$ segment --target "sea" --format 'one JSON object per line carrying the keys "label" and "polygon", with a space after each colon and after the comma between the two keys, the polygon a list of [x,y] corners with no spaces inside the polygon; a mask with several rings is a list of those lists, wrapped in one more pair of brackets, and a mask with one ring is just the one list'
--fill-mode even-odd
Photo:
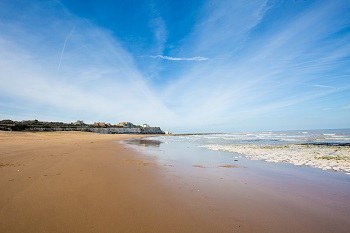
{"label": "sea", "polygon": [[206,134],[180,135],[176,137],[157,137],[157,140],[164,142],[169,142],[173,140],[177,141],[181,141],[181,140],[194,142],[201,145],[216,144],[220,145],[241,144],[262,144],[271,145],[294,144],[299,144],[308,143],[312,144],[345,145],[350,143],[350,129],[326,129],[322,130],[301,130],[279,131],[248,132],[230,133]]}
{"label": "sea", "polygon": [[[278,148],[281,146],[296,145],[312,145],[321,146],[316,148],[322,152],[324,148],[333,147],[335,151],[342,151],[346,161],[350,163],[350,154],[347,154],[350,149],[350,129],[324,129],[322,130],[301,130],[279,131],[246,132],[228,133],[202,134],[187,134],[156,136],[148,137],[140,139],[133,139],[124,141],[124,144],[147,155],[154,157],[161,163],[176,164],[182,167],[186,166],[219,168],[223,166],[230,167],[241,166],[245,167],[254,166],[271,166],[266,160],[258,161],[252,161],[250,157],[244,154],[229,150],[225,151],[216,149],[216,147],[235,146],[261,146],[270,146]],[[282,163],[278,163],[273,166],[277,167],[290,167],[295,170],[295,165],[291,164],[291,167],[287,160],[286,164]],[[310,166],[298,166],[300,170],[308,170]],[[315,171],[313,166],[310,171]],[[298,156],[304,156],[301,152]],[[290,152],[296,149],[291,148]],[[332,175],[335,172],[331,171]]]}

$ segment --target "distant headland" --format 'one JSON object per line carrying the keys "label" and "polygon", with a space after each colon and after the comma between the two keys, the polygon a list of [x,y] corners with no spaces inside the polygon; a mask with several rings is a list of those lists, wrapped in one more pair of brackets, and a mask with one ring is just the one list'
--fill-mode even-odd
{"label": "distant headland", "polygon": [[166,134],[160,127],[151,127],[147,124],[139,125],[135,125],[130,122],[121,122],[114,125],[109,123],[101,122],[96,122],[92,124],[87,124],[80,120],[71,123],[55,122],[49,122],[34,120],[13,121],[13,120],[6,119],[0,121],[0,130],[7,131],[25,131],[29,132],[62,131],[78,131],[99,133],[106,134]]}

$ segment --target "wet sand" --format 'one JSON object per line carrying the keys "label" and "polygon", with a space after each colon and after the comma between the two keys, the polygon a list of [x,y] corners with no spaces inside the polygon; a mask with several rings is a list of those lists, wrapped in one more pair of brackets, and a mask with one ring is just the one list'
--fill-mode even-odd
{"label": "wet sand", "polygon": [[[242,180],[203,179],[203,176],[181,177],[171,172],[172,164],[161,164],[154,158],[139,154],[116,141],[141,135],[99,135],[101,134],[68,132],[62,133],[24,133],[0,132],[0,232],[348,232],[350,225],[348,217],[349,209],[345,208],[335,211],[327,206],[317,206],[301,196],[285,195],[280,190],[261,187],[255,183],[250,184]],[[218,169],[225,171],[238,168],[227,166]],[[209,169],[192,167],[204,172]]]}
{"label": "wet sand", "polygon": [[[269,163],[264,161],[252,160],[234,153],[209,150],[199,146],[195,142],[179,140],[175,138],[167,140],[161,138],[156,144],[157,138],[137,140],[139,139],[128,140],[124,143],[132,148],[157,159],[159,165],[168,165],[163,177],[163,182],[182,202],[191,207],[197,209],[198,213],[204,213],[221,232],[349,232],[350,224],[350,176],[340,172],[325,171],[307,166],[299,166],[283,163]],[[147,144],[148,139],[151,143]]]}

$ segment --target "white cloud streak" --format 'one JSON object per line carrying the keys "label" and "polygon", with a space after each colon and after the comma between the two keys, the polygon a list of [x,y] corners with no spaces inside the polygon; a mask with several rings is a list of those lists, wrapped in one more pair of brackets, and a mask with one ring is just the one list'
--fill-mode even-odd
{"label": "white cloud streak", "polygon": [[[6,21],[1,23],[0,30],[5,33],[0,34],[0,51],[1,57],[0,64],[1,76],[0,97],[6,97],[13,103],[21,103],[28,106],[33,115],[38,114],[38,118],[43,115],[51,115],[51,120],[57,120],[70,118],[72,120],[80,118],[90,122],[100,120],[113,122],[124,121],[132,121],[136,123],[148,122],[153,125],[162,124],[164,117],[171,119],[172,114],[163,104],[135,66],[132,55],[122,48],[116,39],[111,36],[108,31],[103,30],[88,22],[61,13],[45,21],[46,27],[41,31],[40,27],[32,26],[30,22]],[[27,13],[26,18],[35,21],[45,12],[53,10],[57,12],[55,3],[50,2],[38,12]],[[65,35],[67,25],[76,25],[74,33],[70,32],[66,37],[63,49],[59,47],[61,38]],[[64,64],[59,65],[60,73],[57,72],[57,51],[64,52]],[[26,38],[26,43],[21,43],[20,38]],[[65,46],[69,38],[69,47]]]}
{"label": "white cloud streak", "polygon": [[64,43],[60,54],[59,63],[57,68],[58,72],[61,66],[62,59],[63,57],[64,51],[66,47],[67,42],[71,36],[74,31],[75,27],[75,25],[70,31],[66,37],[64,41]]}
{"label": "white cloud streak", "polygon": [[148,57],[154,58],[158,58],[166,60],[175,61],[205,61],[210,59],[206,57],[204,57],[198,56],[185,58],[183,57],[175,57],[159,55],[154,55],[156,56],[150,56]]}
{"label": "white cloud streak", "polygon": [[314,85],[310,85],[313,87],[326,88],[334,88],[334,87],[326,85],[316,84]]}
{"label": "white cloud streak", "polygon": [[[343,41],[332,41],[338,43],[327,43],[323,48],[314,44],[334,32],[334,27],[340,26],[345,23],[334,12],[338,12],[342,4],[326,2],[301,13],[284,24],[275,27],[266,34],[262,34],[257,38],[250,35],[255,27],[264,20],[264,15],[274,6],[267,6],[266,1],[258,1],[258,4],[250,4],[245,1],[237,1],[237,5],[233,7],[219,8],[214,11],[210,10],[206,19],[200,23],[184,46],[188,51],[204,54],[222,55],[227,57],[224,61],[214,60],[208,61],[205,66],[197,65],[190,68],[184,75],[167,87],[163,94],[163,98],[182,116],[187,125],[210,125],[214,122],[228,128],[243,128],[249,125],[249,119],[255,116],[271,115],[278,113],[280,109],[284,109],[294,106],[299,106],[317,99],[349,89],[349,85],[345,85],[340,90],[333,81],[327,80],[334,87],[315,89],[308,88],[322,79],[328,72],[332,71],[337,64],[342,65],[339,61],[350,54],[347,44]],[[235,14],[229,13],[227,8],[235,9],[241,13],[241,6],[246,14],[238,20],[234,19]],[[233,22],[241,22],[233,27],[226,28]],[[333,51],[343,51],[335,56]],[[346,73],[347,69],[339,69],[338,71]],[[238,125],[234,124],[239,120],[244,123]],[[271,119],[265,123],[272,126]],[[247,12],[259,12],[251,15]],[[222,48],[210,50],[217,46]],[[323,26],[319,27],[321,21]],[[262,116],[260,121],[264,122]],[[193,50],[188,50],[192,46]]]}

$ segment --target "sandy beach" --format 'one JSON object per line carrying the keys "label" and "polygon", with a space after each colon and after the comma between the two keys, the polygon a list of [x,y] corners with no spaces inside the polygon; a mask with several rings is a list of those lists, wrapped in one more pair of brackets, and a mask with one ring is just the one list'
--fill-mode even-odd
{"label": "sandy beach", "polygon": [[157,182],[158,171],[152,161],[144,157],[136,156],[134,152],[125,149],[114,141],[134,137],[139,137],[139,135],[104,135],[89,133],[12,133],[0,132],[0,232],[177,232],[197,230],[204,231],[207,227],[205,222],[193,221],[192,214],[187,207],[176,202],[168,191]]}
{"label": "sandy beach", "polygon": [[[76,132],[26,133],[0,132],[0,232],[153,232],[348,232],[350,222],[348,217],[350,207],[345,202],[343,207],[333,209],[333,203],[323,203],[320,197],[312,201],[300,195],[285,194],[282,187],[269,188],[243,179],[228,180],[203,179],[199,176],[190,176],[185,179],[171,172],[171,164],[162,164],[154,158],[143,155],[126,147],[117,141],[129,138],[142,137],[138,135],[107,135]],[[194,167],[200,172],[206,172],[206,168]],[[228,171],[234,167],[221,167],[222,171]]]}

